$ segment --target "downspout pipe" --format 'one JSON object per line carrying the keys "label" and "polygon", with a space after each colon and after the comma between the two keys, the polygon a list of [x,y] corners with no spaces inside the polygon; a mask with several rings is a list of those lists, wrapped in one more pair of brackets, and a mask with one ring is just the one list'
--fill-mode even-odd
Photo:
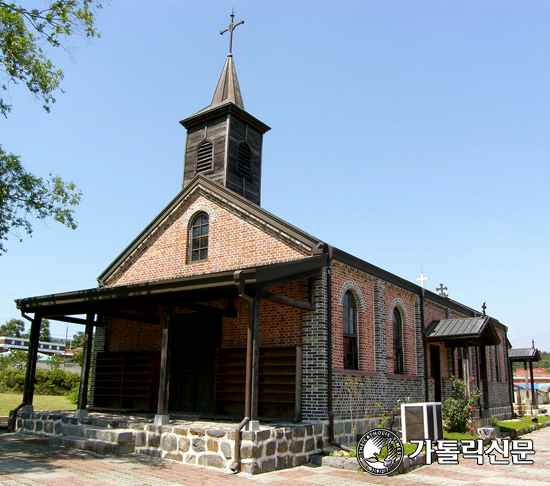
{"label": "downspout pipe", "polygon": [[245,425],[249,422],[250,418],[246,416],[235,430],[235,435],[234,442],[235,440],[234,449],[234,460],[232,465],[230,468],[232,472],[236,473],[240,472],[241,460],[241,452],[240,448],[241,442],[241,432]]}
{"label": "downspout pipe", "polygon": [[327,266],[327,362],[327,403],[329,423],[329,443],[334,446],[339,448],[347,452],[352,452],[352,449],[340,443],[335,440],[334,425],[333,396],[333,382],[332,378],[333,372],[333,348],[332,344],[333,336],[332,329],[333,325],[332,318],[333,313],[332,302],[332,269],[333,247],[329,245],[324,249],[328,253]]}
{"label": "downspout pipe", "polygon": [[425,401],[429,402],[429,381],[428,358],[428,346],[427,342],[426,329],[424,323],[425,318],[424,313],[424,288],[422,288],[420,294],[420,321],[422,336],[423,349],[424,373],[425,395]]}
{"label": "downspout pipe", "polygon": [[244,289],[245,281],[242,271],[236,271],[234,274],[234,280],[240,297],[246,302],[248,309],[247,344],[246,355],[245,388],[245,416],[239,425],[235,430],[234,447],[234,460],[230,469],[235,473],[240,472],[241,462],[241,432],[245,425],[250,421],[251,411],[251,378],[252,370],[253,332],[250,324],[254,314],[254,298],[246,294]]}

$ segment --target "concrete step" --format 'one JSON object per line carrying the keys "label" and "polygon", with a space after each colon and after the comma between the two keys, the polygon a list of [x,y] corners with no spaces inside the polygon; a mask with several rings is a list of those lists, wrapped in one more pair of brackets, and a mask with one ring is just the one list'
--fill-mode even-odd
{"label": "concrete step", "polygon": [[95,439],[70,436],[49,436],[49,444],[89,451],[102,455],[117,455],[133,453],[135,448],[133,442],[127,443],[119,443]]}
{"label": "concrete step", "polygon": [[111,442],[119,444],[134,444],[134,435],[133,431],[124,429],[110,429],[78,425],[63,425],[62,430],[62,435],[67,436],[85,439],[89,439],[98,440],[106,442]]}

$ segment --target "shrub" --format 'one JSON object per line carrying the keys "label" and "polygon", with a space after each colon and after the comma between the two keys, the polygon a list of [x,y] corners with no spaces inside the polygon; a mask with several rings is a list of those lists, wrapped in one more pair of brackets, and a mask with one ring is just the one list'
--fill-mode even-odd
{"label": "shrub", "polygon": [[62,369],[42,370],[38,369],[36,372],[36,379],[35,392],[54,395],[62,395],[64,394],[79,384],[80,378],[78,374],[61,370]]}
{"label": "shrub", "polygon": [[466,392],[467,384],[462,380],[458,379],[453,376],[451,379],[453,392],[453,396],[443,400],[442,411],[444,425],[446,432],[459,432],[463,433],[471,431],[472,425],[473,411],[482,393],[472,381],[471,385],[471,390],[470,397],[466,397]]}
{"label": "shrub", "polygon": [[71,403],[76,404],[78,403],[79,393],[79,386],[76,386],[70,390],[65,393],[65,395]]}

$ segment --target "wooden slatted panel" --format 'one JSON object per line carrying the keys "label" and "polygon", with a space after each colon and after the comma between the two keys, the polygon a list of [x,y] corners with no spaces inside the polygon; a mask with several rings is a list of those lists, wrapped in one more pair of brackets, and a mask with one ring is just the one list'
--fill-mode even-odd
{"label": "wooden slatted panel", "polygon": [[160,352],[107,352],[97,354],[96,363],[96,374],[94,396],[94,409],[127,410],[150,412],[156,411],[158,397]]}
{"label": "wooden slatted panel", "polygon": [[208,172],[212,170],[213,155],[213,144],[209,141],[204,141],[199,147],[197,157],[197,165],[196,169],[197,173]]}
{"label": "wooden slatted panel", "polygon": [[[301,365],[300,367],[301,355],[298,347],[274,347],[270,348],[260,348],[259,363],[258,388],[259,398],[258,411],[260,418],[300,420],[299,413]],[[244,416],[245,384],[246,352],[245,348],[219,348],[216,355],[216,411],[220,414],[240,417]]]}

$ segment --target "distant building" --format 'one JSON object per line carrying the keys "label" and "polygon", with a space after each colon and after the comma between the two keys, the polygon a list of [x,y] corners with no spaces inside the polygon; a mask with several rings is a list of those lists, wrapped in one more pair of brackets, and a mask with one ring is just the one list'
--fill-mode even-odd
{"label": "distant building", "polygon": [[[533,380],[535,385],[545,383],[550,383],[550,373],[544,368],[533,368]],[[514,384],[524,386],[525,381],[525,377],[526,369],[522,368],[515,371],[513,377]],[[530,382],[530,372],[531,371],[527,370],[528,381]]]}
{"label": "distant building", "polygon": [[[11,337],[2,337],[0,339],[0,353],[5,353],[14,350],[28,351],[29,345],[29,340],[27,339]],[[63,344],[47,342],[39,342],[38,352],[47,355],[65,355],[65,345]]]}

